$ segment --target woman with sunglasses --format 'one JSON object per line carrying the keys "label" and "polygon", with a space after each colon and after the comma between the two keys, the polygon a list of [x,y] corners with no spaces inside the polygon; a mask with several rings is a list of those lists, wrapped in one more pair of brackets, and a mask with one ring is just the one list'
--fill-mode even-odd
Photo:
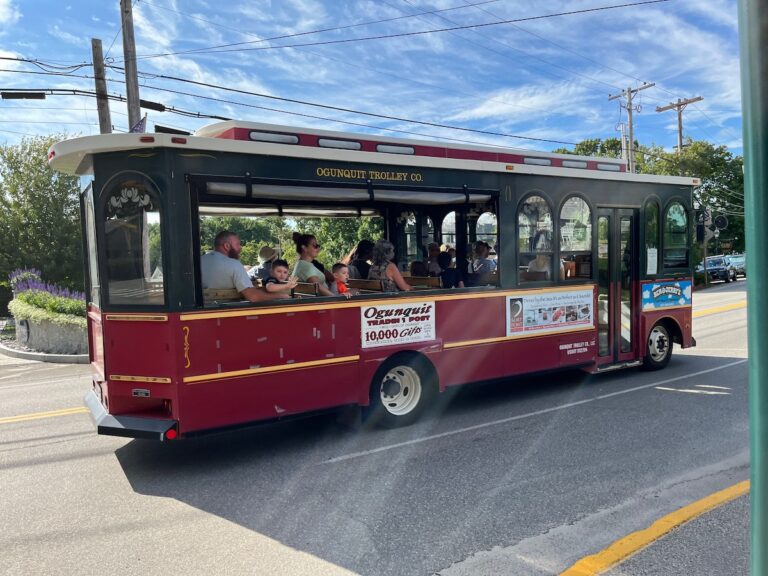
{"label": "woman with sunglasses", "polygon": [[301,282],[317,284],[318,290],[318,294],[324,296],[336,296],[330,290],[327,285],[324,273],[313,264],[321,249],[314,235],[294,232],[293,237],[299,259],[296,263],[293,273]]}

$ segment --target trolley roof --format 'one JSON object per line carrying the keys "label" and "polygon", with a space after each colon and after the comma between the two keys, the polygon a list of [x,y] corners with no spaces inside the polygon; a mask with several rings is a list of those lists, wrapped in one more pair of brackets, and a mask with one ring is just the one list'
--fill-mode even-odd
{"label": "trolley roof", "polygon": [[48,152],[49,163],[55,170],[74,175],[93,174],[93,154],[155,148],[176,148],[183,150],[279,156],[329,161],[361,162],[385,165],[545,175],[578,178],[671,184],[694,186],[701,184],[698,178],[636,174],[626,172],[626,160],[598,157],[590,157],[507,148],[394,138],[367,134],[358,134],[251,122],[225,121],[202,127],[194,136],[154,133],[104,134],[71,139],[54,144]]}

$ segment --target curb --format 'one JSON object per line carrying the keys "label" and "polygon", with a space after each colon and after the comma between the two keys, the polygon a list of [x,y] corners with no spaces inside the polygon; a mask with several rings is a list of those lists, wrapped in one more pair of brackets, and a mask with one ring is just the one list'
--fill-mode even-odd
{"label": "curb", "polygon": [[89,355],[56,354],[52,354],[36,352],[23,351],[10,348],[0,344],[0,353],[9,357],[53,363],[80,364],[89,364]]}

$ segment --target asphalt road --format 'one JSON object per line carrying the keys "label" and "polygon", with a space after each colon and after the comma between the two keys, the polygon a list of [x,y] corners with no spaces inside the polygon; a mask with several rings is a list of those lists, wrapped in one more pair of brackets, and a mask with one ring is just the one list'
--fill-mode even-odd
{"label": "asphalt road", "polygon": [[[88,366],[37,364],[0,356],[0,574],[208,574],[305,575],[342,574],[387,575],[551,575],[669,512],[749,477],[746,342],[746,309],[740,308],[701,315],[693,324],[699,347],[676,354],[663,372],[624,371],[592,376],[570,372],[462,389],[438,413],[409,428],[390,431],[353,430],[326,416],[168,444],[96,436],[87,413],[79,412],[20,420],[19,416],[78,407],[89,384]],[[745,300],[746,283],[741,281],[695,294],[695,309],[700,311]]]}

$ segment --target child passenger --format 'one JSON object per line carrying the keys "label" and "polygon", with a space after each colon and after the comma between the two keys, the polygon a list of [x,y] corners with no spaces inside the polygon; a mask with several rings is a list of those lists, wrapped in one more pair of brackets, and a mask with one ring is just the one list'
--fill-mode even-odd
{"label": "child passenger", "polygon": [[279,297],[290,297],[290,292],[297,284],[298,278],[294,276],[289,277],[289,267],[287,261],[281,259],[277,259],[272,262],[271,267],[270,276],[264,282],[264,288],[267,293],[274,294]]}
{"label": "child passenger", "polygon": [[347,284],[349,279],[349,270],[348,266],[342,263],[335,263],[332,268],[332,272],[334,280],[330,287],[331,292],[348,298],[357,293],[354,289],[349,288]]}

